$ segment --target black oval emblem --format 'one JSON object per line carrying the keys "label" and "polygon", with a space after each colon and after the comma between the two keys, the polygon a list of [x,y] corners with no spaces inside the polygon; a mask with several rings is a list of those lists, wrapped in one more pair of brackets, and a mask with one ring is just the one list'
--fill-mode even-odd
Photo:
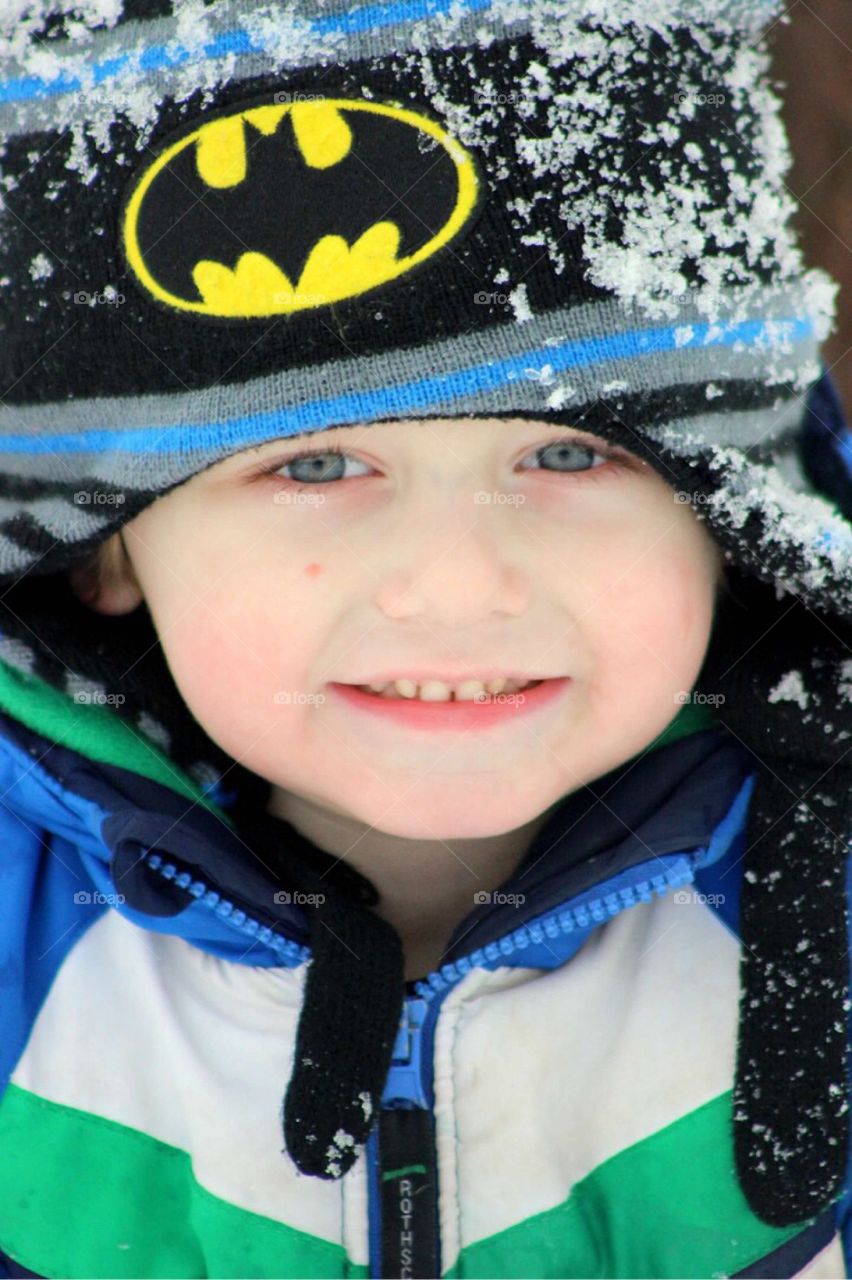
{"label": "black oval emblem", "polygon": [[120,222],[124,252],[136,279],[151,296],[176,311],[230,319],[252,319],[303,311],[367,292],[410,271],[449,243],[469,221],[479,198],[480,184],[471,155],[433,119],[395,104],[343,98],[289,101],[261,101],[220,114],[166,145],[134,181]]}

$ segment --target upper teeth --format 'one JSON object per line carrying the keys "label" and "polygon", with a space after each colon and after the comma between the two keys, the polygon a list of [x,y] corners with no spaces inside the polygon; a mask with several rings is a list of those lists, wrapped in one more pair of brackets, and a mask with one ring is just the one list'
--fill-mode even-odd
{"label": "upper teeth", "polygon": [[453,685],[437,680],[429,680],[419,684],[408,679],[395,680],[391,682],[358,686],[372,692],[389,697],[401,696],[407,698],[437,701],[450,700],[452,694],[456,700],[473,700],[487,693],[492,694],[516,692],[527,687],[532,681],[513,680],[501,677],[485,682],[475,679],[467,679]]}

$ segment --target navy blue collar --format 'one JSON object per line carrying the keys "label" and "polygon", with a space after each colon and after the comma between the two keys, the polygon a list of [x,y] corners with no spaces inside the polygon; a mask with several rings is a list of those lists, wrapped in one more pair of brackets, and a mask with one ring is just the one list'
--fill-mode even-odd
{"label": "navy blue collar", "polygon": [[723,728],[710,728],[687,735],[631,760],[564,798],[554,807],[515,872],[500,889],[507,895],[524,894],[523,911],[510,904],[488,904],[474,908],[453,933],[445,958],[451,960],[560,905],[563,901],[628,868],[664,854],[705,847],[729,810],[737,793],[754,766],[753,757]]}
{"label": "navy blue collar", "polygon": [[[523,893],[523,906],[491,902],[475,906],[454,931],[445,955],[447,961],[484,945],[599,882],[656,856],[706,847],[754,764],[749,753],[722,727],[697,731],[631,760],[555,804],[517,869],[500,888],[507,894]],[[288,857],[314,872],[329,859],[285,821],[266,815],[262,828],[250,822],[236,835],[216,814],[163,785],[127,769],[91,760],[78,752],[53,743],[0,712],[0,731],[39,757],[40,763],[64,788],[95,803],[106,814],[100,833],[110,852],[112,879],[131,909],[155,917],[178,915],[188,904],[187,892],[146,867],[143,855],[154,849],[276,931],[307,945],[310,925],[301,906],[274,901]],[[279,865],[269,855],[269,846],[247,838],[252,827],[281,838]],[[341,864],[338,887],[353,893],[364,881]]]}

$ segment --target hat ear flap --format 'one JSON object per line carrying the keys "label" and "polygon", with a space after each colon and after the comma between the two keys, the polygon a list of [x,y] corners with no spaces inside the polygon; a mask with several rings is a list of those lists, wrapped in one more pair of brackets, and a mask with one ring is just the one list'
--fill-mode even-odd
{"label": "hat ear flap", "polygon": [[739,602],[736,585],[722,601],[700,680],[701,689],[714,692],[720,720],[753,755],[758,775],[747,824],[740,908],[741,969],[740,1019],[733,1103],[733,1137],[737,1172],[745,1197],[759,1218],[775,1226],[789,1226],[817,1214],[840,1194],[848,1167],[849,945],[846,877],[852,819],[852,705],[850,701],[852,633],[833,618],[829,626],[794,597],[775,598],[775,589],[748,582],[748,609]]}
{"label": "hat ear flap", "polygon": [[848,1162],[848,927],[846,893],[846,838],[835,830],[841,812],[848,830],[848,813],[833,805],[818,768],[789,767],[777,758],[763,762],[749,817],[740,910],[741,962],[740,1021],[733,1103],[733,1127],[736,1167],[743,1192],[756,1215],[774,1226],[788,1226],[818,1213],[840,1194]]}

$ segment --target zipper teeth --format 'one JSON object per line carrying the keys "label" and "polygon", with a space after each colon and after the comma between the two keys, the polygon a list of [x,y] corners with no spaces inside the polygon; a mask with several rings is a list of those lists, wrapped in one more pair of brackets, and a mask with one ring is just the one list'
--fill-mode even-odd
{"label": "zipper teeth", "polygon": [[193,880],[189,872],[179,872],[175,864],[171,862],[165,862],[160,854],[150,852],[146,858],[146,865],[187,892],[211,910],[230,927],[242,934],[261,942],[292,963],[302,963],[310,957],[310,948],[289,939],[283,938],[273,930],[251,917],[246,912],[199,880]]}
{"label": "zipper teeth", "polygon": [[575,907],[561,908],[496,940],[458,960],[447,963],[415,984],[416,991],[427,1002],[453,985],[472,968],[484,965],[486,961],[494,961],[549,938],[553,939],[608,920],[640,901],[651,901],[654,895],[663,896],[670,888],[694,881],[694,872],[688,860],[681,854],[678,862],[671,866],[665,866],[662,872],[587,901]]}
{"label": "zipper teeth", "polygon": [[[640,901],[651,901],[655,893],[662,897],[670,888],[694,881],[694,872],[688,859],[681,853],[676,863],[664,867],[662,872],[572,907],[563,907],[494,941],[455,961],[449,962],[414,985],[418,995],[428,1002],[447,990],[474,967],[481,967],[529,946],[607,921]],[[285,938],[265,926],[200,880],[193,880],[189,872],[179,872],[174,862],[165,862],[160,854],[149,852],[145,864],[199,900],[227,924],[245,936],[256,939],[295,964],[307,961],[311,955],[309,947]]]}

